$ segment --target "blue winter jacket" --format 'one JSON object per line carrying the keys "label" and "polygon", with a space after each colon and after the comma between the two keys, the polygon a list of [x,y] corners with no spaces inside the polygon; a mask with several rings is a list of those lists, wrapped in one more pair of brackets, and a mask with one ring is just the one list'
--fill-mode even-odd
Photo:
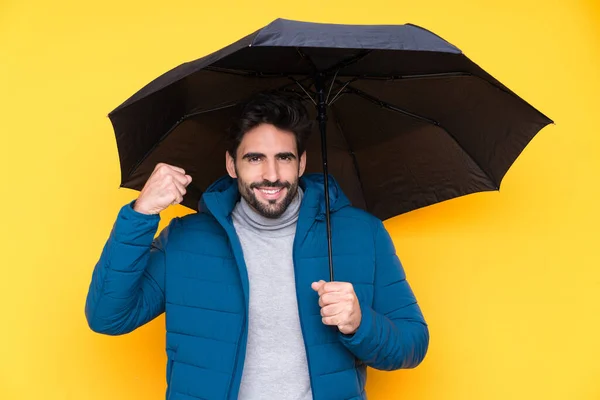
{"label": "blue winter jacket", "polygon": [[[239,197],[236,180],[226,177],[214,183],[203,195],[198,213],[176,218],[154,239],[160,216],[140,214],[134,211],[131,203],[122,208],[93,273],[85,310],[89,325],[93,331],[113,335],[126,334],[166,311],[167,400],[236,399],[242,377],[248,328],[249,283],[241,246],[232,222],[231,213]],[[308,175],[299,181],[304,191],[293,248],[297,302],[307,358],[313,397],[318,400],[365,399],[366,366],[384,370],[415,367],[422,361],[428,348],[429,332],[390,238],[381,221],[367,213],[351,206],[335,181],[330,181],[332,240],[335,281],[352,282],[361,307],[362,321],[354,335],[344,335],[334,327],[322,324],[317,293],[312,290],[311,282],[329,279],[323,181],[321,175]]]}

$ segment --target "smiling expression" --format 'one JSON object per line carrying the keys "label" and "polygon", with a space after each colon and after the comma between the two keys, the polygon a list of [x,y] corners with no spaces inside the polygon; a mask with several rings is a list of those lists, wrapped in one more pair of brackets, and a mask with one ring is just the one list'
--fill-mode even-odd
{"label": "smiling expression", "polygon": [[235,160],[226,152],[226,167],[230,176],[238,179],[238,187],[241,195],[255,211],[268,218],[278,218],[283,214],[295,197],[297,193],[299,177],[304,173],[306,162],[306,152],[298,157],[296,141],[293,133],[280,129],[270,124],[260,124],[247,132],[243,137],[238,148]]}

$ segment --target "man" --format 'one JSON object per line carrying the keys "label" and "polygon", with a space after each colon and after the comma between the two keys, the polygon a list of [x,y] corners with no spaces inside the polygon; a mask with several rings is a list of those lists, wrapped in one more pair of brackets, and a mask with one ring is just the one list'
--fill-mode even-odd
{"label": "man", "polygon": [[330,208],[333,230],[333,255],[337,281],[329,283],[323,181],[321,175],[302,177],[306,166],[305,142],[312,125],[305,110],[299,101],[273,93],[257,95],[244,106],[241,117],[233,131],[232,147],[226,153],[227,176],[217,181],[203,194],[198,213],[173,219],[154,241],[160,211],[181,201],[192,178],[176,166],[158,164],[136,200],[122,208],[94,271],[86,304],[86,316],[92,331],[114,335],[128,333],[166,311],[167,400],[198,399],[251,399],[304,400],[365,399],[366,366],[384,370],[415,367],[422,361],[428,348],[429,332],[390,239],[380,220],[351,206],[333,178],[330,183]]}

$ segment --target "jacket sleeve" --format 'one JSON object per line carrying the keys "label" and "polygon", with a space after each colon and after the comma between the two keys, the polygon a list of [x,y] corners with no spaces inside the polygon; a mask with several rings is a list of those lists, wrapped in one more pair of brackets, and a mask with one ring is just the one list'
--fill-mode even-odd
{"label": "jacket sleeve", "polygon": [[85,306],[85,313],[89,326],[93,331],[110,335],[118,335],[128,333],[152,320],[164,311],[165,303],[164,289],[165,281],[165,258],[164,251],[169,228],[173,222],[154,240],[160,219],[159,215],[147,215],[136,212],[132,207],[133,201],[121,209],[108,239],[93,272]]}
{"label": "jacket sleeve", "polygon": [[381,370],[393,370],[403,368],[415,368],[424,358],[428,349],[429,339],[429,333],[427,325],[413,293],[406,279],[405,273],[396,253],[393,243],[383,224],[379,221],[375,236],[376,258],[373,306],[361,304],[362,321],[359,327],[353,335],[346,335],[339,333],[341,342],[359,359],[369,366]]}

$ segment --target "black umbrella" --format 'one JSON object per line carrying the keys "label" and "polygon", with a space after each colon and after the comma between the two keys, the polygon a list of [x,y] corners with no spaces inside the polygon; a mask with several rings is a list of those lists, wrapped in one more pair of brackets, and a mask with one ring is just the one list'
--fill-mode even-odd
{"label": "black umbrella", "polygon": [[[353,204],[383,219],[448,199],[480,191],[498,190],[505,173],[537,132],[552,121],[527,103],[467,58],[459,49],[432,33],[415,25],[380,26],[320,24],[278,19],[265,27],[210,55],[181,65],[152,81],[109,114],[116,135],[121,167],[121,186],[140,190],[159,161],[183,167],[194,178],[182,204],[195,209],[202,193],[212,182],[224,174],[225,132],[234,117],[235,105],[260,91],[277,90],[296,93],[303,98],[319,124],[320,135],[313,135],[307,146],[310,155],[321,145],[322,163],[308,156],[307,172],[332,173]],[[333,281],[330,219],[327,213],[330,274]],[[329,208],[328,185],[325,178],[327,212]]]}

